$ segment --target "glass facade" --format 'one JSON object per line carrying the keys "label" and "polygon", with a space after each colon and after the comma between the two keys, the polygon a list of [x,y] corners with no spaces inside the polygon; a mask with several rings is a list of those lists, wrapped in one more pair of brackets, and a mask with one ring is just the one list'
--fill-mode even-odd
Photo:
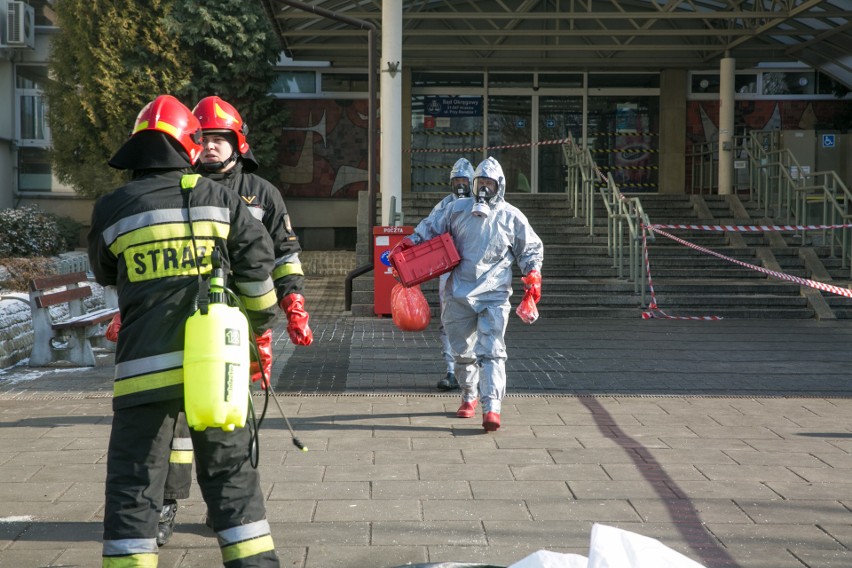
{"label": "glass facade", "polygon": [[[583,98],[579,96],[568,97],[562,96],[540,96],[538,110],[538,129],[540,140],[557,140],[567,138],[570,134],[577,140],[582,140],[583,116]],[[565,183],[565,164],[563,154],[563,146],[559,144],[551,144],[538,146],[538,191],[544,193],[563,192]]]}
{"label": "glass facade", "polygon": [[[413,81],[411,147],[412,191],[441,191],[446,188],[449,168],[460,157],[466,157],[475,165],[489,154],[501,162],[506,178],[506,192],[552,193],[565,191],[564,140],[571,136],[581,142],[584,132],[584,108],[588,115],[585,124],[590,148],[602,169],[610,171],[625,191],[656,191],[658,186],[659,74],[581,74],[492,72],[484,75],[481,88],[478,74],[468,83],[459,81],[460,74],[415,73]],[[587,91],[583,86],[585,80],[596,86]],[[482,96],[455,93],[480,92]]]}
{"label": "glass facade", "polygon": [[598,96],[589,98],[587,143],[593,157],[603,174],[612,174],[613,179],[623,191],[633,192],[642,191],[658,191],[659,98],[655,96],[620,96]]}
{"label": "glass facade", "polygon": [[501,96],[488,97],[488,130],[487,147],[510,146],[506,148],[494,148],[486,152],[499,161],[506,177],[506,192],[531,192],[532,150],[532,96]]}
{"label": "glass facade", "polygon": [[465,157],[474,165],[481,160],[481,151],[470,150],[482,146],[484,127],[484,115],[483,98],[479,96],[425,95],[412,96],[412,123],[411,127],[412,171],[412,191],[441,191],[449,187],[449,170],[458,158]]}

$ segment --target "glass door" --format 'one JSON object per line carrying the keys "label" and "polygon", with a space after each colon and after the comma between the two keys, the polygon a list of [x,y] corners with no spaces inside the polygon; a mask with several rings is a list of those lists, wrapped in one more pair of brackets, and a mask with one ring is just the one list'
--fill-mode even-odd
{"label": "glass door", "polygon": [[[582,140],[583,106],[582,96],[569,97],[559,96],[540,96],[538,107],[538,136],[539,142],[543,142],[568,138],[569,132],[579,144]],[[559,193],[564,192],[566,187],[565,173],[565,162],[562,144],[544,144],[536,147],[538,154],[538,166],[537,191],[543,193]]]}
{"label": "glass door", "polygon": [[532,148],[530,144],[532,137],[532,98],[528,96],[500,96],[488,96],[487,119],[488,132],[487,147],[517,145],[519,147],[490,150],[486,153],[499,161],[506,177],[506,192],[531,192],[531,162]]}
{"label": "glass door", "polygon": [[659,99],[655,96],[627,95],[590,96],[588,106],[588,144],[594,160],[604,174],[612,173],[614,180],[622,191],[633,192],[658,192],[659,140]]}

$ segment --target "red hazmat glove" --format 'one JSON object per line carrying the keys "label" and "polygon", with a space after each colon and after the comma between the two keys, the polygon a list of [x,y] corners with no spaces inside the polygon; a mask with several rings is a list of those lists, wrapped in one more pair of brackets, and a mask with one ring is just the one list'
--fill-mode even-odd
{"label": "red hazmat glove", "polygon": [[120,314],[116,313],[113,317],[108,326],[105,333],[105,338],[109,341],[113,342],[117,342],[119,332],[122,324]]}
{"label": "red hazmat glove", "polygon": [[392,257],[406,250],[415,246],[411,238],[405,237],[392,249],[390,251],[388,255],[388,261],[391,265],[392,277],[399,282],[401,281],[395,267]]}
{"label": "red hazmat glove", "polygon": [[[250,368],[251,378],[252,382],[261,381],[261,387],[265,390],[268,386],[271,379],[272,365],[272,330],[268,329],[263,334],[255,336],[258,354],[260,361],[252,361]],[[263,374],[261,372],[262,368]]]}
{"label": "red hazmat glove", "polygon": [[516,313],[523,322],[528,324],[532,324],[538,319],[539,315],[536,304],[538,303],[541,297],[541,275],[537,270],[533,270],[521,279],[525,287],[525,295],[516,309]]}
{"label": "red hazmat glove", "polygon": [[415,246],[414,242],[408,237],[404,237],[398,244],[393,247],[388,255],[388,259],[389,258],[403,251]]}
{"label": "red hazmat glove", "polygon": [[526,295],[531,295],[537,305],[541,297],[541,283],[542,281],[540,272],[536,270],[532,270],[525,276],[521,278],[525,286]]}
{"label": "red hazmat glove", "polygon": [[313,338],[312,331],[309,326],[309,314],[305,311],[304,306],[305,299],[301,294],[295,293],[291,293],[284,297],[279,304],[280,308],[284,311],[288,319],[287,331],[293,344],[305,346],[311,345]]}
{"label": "red hazmat glove", "polygon": [[401,331],[422,331],[429,325],[431,313],[429,305],[418,284],[409,288],[397,283],[392,289],[391,298],[391,309],[393,322]]}

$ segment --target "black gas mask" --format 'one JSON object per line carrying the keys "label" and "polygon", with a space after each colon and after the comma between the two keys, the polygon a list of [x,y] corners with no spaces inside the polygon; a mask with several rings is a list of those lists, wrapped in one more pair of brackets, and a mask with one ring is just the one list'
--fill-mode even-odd
{"label": "black gas mask", "polygon": [[471,189],[468,180],[460,180],[458,181],[452,181],[452,189],[453,193],[457,198],[470,197],[471,195]]}
{"label": "black gas mask", "polygon": [[473,215],[481,217],[487,217],[490,210],[489,204],[492,198],[496,196],[498,191],[496,187],[496,181],[489,178],[480,178],[474,179],[474,194],[475,202],[472,211]]}

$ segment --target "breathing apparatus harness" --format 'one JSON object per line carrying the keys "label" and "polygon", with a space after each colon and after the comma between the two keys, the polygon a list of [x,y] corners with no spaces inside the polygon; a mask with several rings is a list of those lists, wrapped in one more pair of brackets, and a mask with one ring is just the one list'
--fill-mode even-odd
{"label": "breathing apparatus harness", "polygon": [[[199,287],[196,303],[197,311],[204,315],[208,313],[210,304],[225,304],[237,307],[246,321],[250,321],[247,311],[239,298],[226,284],[226,277],[221,261],[221,251],[216,247],[211,254],[212,273],[208,281],[202,278],[197,255],[198,248],[194,232],[191,208],[192,191],[201,175],[197,174],[185,174],[181,180],[181,188],[186,197],[186,204],[188,222]],[[259,419],[256,415],[251,393],[249,390],[247,406],[250,419],[248,426],[250,430],[249,455],[252,467],[258,468],[260,454],[259,437],[259,430],[266,416],[270,394],[275,402],[291,436],[292,443],[303,452],[309,450],[297,437],[280,403],[277,399],[270,380],[263,367],[254,334],[248,332],[250,353],[258,363],[261,375],[261,384],[266,385],[263,407]]]}

